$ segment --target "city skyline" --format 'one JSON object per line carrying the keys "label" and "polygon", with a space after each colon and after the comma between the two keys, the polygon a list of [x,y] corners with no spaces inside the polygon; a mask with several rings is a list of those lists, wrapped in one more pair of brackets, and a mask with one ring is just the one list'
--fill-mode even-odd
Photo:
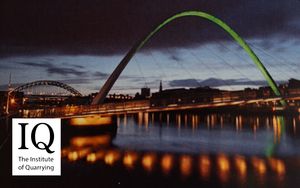
{"label": "city skyline", "polygon": [[[276,81],[281,83],[291,78],[299,79],[298,74],[300,45],[299,34],[300,29],[298,5],[300,1],[292,0],[284,3],[280,1],[243,3],[236,1],[224,3],[211,2],[204,5],[195,1],[185,4],[175,1],[174,6],[169,6],[163,3],[161,8],[151,7],[151,3],[130,3],[126,6],[119,2],[120,7],[115,7],[105,2],[98,4],[93,1],[81,4],[89,7],[95,5],[94,9],[88,13],[77,12],[75,5],[69,6],[67,2],[60,5],[61,10],[44,10],[50,15],[44,15],[40,11],[35,12],[41,16],[39,23],[32,28],[38,33],[29,32],[30,26],[20,24],[20,15],[8,14],[7,10],[15,10],[14,2],[6,3],[8,8],[4,14],[4,23],[14,23],[2,31],[0,36],[3,42],[0,55],[1,79],[0,87],[2,91],[7,88],[9,74],[12,73],[12,82],[19,84],[40,80],[57,80],[71,85],[84,94],[98,91],[113,70],[133,44],[165,18],[190,7],[214,13],[226,22],[246,40],[257,54]],[[149,42],[132,60],[112,89],[112,92],[135,94],[139,88],[147,86],[153,89],[158,89],[159,80],[163,80],[164,88],[192,87],[203,86],[208,82],[213,87],[229,89],[241,89],[247,87],[256,87],[267,85],[264,79],[246,54],[223,31],[204,20],[194,19],[183,19],[169,25]],[[35,23],[35,19],[30,16],[30,2],[21,10],[27,23]],[[25,33],[22,39],[14,38],[17,34],[8,29],[19,30]],[[54,13],[59,13],[62,18],[62,22],[56,23]],[[53,6],[59,6],[55,3],[43,5],[38,3],[34,5],[43,9],[46,5]],[[40,29],[48,23],[52,26],[47,31]],[[248,12],[247,16],[235,15],[243,10]],[[69,28],[64,25],[68,18],[72,18],[69,23]],[[146,15],[144,11],[145,7],[150,6]],[[67,36],[67,33],[74,35],[74,38]],[[58,27],[69,32],[59,31]],[[150,22],[143,22],[144,18]],[[105,12],[103,6],[108,9]],[[85,27],[79,29],[80,25]],[[99,7],[99,12],[95,9]],[[250,10],[256,8],[254,12]],[[102,10],[102,14],[98,13]]]}

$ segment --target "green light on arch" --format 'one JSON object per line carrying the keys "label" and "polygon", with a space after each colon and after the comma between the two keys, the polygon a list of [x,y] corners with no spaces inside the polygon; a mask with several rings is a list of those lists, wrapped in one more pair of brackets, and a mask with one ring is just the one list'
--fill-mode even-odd
{"label": "green light on arch", "polygon": [[[281,94],[279,90],[277,85],[267,70],[259,59],[253,51],[249,46],[234,30],[229,27],[226,23],[210,14],[200,11],[184,11],[173,16],[167,19],[159,25],[139,43],[133,46],[123,59],[103,86],[100,91],[98,95],[93,100],[92,104],[97,104],[102,103],[104,99],[120,74],[137,51],[141,49],[147,42],[150,38],[166,25],[171,22],[179,18],[186,17],[199,17],[204,18],[216,24],[222,28],[242,47],[247,53],[261,72],[269,85],[277,97],[281,97]],[[281,104],[286,107],[286,102],[283,100],[280,100]]]}

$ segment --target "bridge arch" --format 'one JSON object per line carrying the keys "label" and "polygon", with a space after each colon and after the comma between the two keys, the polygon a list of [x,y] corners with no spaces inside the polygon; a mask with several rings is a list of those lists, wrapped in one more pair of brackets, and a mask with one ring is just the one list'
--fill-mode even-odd
{"label": "bridge arch", "polygon": [[[177,19],[184,17],[198,17],[206,19],[221,27],[225,31],[245,50],[264,77],[276,96],[282,96],[277,85],[272,77],[260,60],[247,43],[230,27],[224,22],[218,18],[212,15],[205,12],[199,11],[185,11],[180,13],[179,13],[172,16],[167,19],[160,24],[144,38],[136,43],[129,51],[121,61],[110,76],[92,102],[92,105],[99,104],[103,103],[104,100],[110,90],[126,66],[138,50],[140,50],[149,40],[151,38],[160,30],[165,26],[171,22]],[[282,105],[286,105],[286,102],[284,100],[280,100]]]}
{"label": "bridge arch", "polygon": [[68,85],[61,82],[49,80],[38,80],[40,81],[36,81],[25,84],[15,88],[13,91],[22,91],[22,90],[37,86],[41,86],[46,85],[55,86],[66,90],[73,94],[73,95],[78,96],[82,96],[82,94],[78,91],[72,87]]}

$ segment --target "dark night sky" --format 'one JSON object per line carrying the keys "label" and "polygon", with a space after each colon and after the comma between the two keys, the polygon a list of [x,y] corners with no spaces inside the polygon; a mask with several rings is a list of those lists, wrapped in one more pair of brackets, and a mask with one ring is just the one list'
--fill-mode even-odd
{"label": "dark night sky", "polygon": [[[294,0],[202,0],[69,0],[1,0],[0,5],[0,64],[1,72],[17,68],[21,65],[29,67],[44,67],[43,71],[47,73],[52,79],[70,79],[87,74],[90,70],[83,70],[84,63],[77,61],[67,62],[71,66],[61,65],[47,60],[61,57],[60,62],[65,63],[64,56],[73,57],[87,55],[97,58],[117,58],[108,60],[116,65],[125,52],[139,39],[147,34],[152,28],[171,15],[186,10],[199,10],[208,12],[222,19],[247,40],[254,43],[258,42],[260,47],[266,50],[274,50],[283,49],[282,52],[294,47],[299,50],[300,39],[300,0]],[[185,18],[176,21],[165,28],[165,31],[159,33],[145,48],[149,50],[162,50],[172,48],[178,48],[182,49],[197,48],[217,42],[224,42],[233,41],[221,29],[212,24],[198,18]],[[113,67],[105,68],[98,71],[103,77],[111,72]],[[171,60],[178,61],[182,58],[170,55]],[[7,82],[6,75],[1,78],[1,85]],[[57,77],[61,72],[70,77]],[[27,81],[37,78],[28,76]],[[287,51],[286,56],[290,56],[292,52]],[[20,78],[16,78],[15,82],[20,82]],[[288,43],[281,46],[277,43]],[[144,59],[147,61],[147,51]],[[40,57],[39,61],[33,57]],[[20,61],[20,57],[26,58]],[[98,72],[92,72],[93,76]],[[300,57],[295,55],[294,59]],[[214,45],[212,48],[217,49]]]}
{"label": "dark night sky", "polygon": [[[1,4],[1,30],[0,34],[1,48],[1,55],[14,54],[18,54],[45,53],[49,52],[73,54],[91,53],[95,54],[118,53],[128,49],[135,41],[145,35],[153,27],[169,16],[184,10],[200,10],[209,12],[221,18],[238,31],[245,38],[261,37],[278,34],[289,37],[300,37],[300,23],[294,23],[300,19],[300,2],[296,0],[253,0],[249,1],[237,0],[228,0],[224,1],[216,0],[153,0],[149,1],[133,0],[46,0],[3,0]],[[169,28],[169,32],[162,32],[163,40],[156,41],[151,47],[177,46],[181,47],[184,45],[189,46],[214,40],[228,39],[223,32],[219,32],[217,27],[204,21],[200,21],[196,18],[191,19],[180,20],[173,24],[176,25]],[[179,36],[182,40],[179,42],[173,39]]]}

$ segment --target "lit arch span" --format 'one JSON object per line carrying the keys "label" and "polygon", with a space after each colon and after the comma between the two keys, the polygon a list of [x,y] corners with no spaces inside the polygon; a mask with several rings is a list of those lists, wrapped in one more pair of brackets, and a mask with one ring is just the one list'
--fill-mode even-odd
{"label": "lit arch span", "polygon": [[36,81],[25,84],[18,87],[13,90],[14,91],[21,91],[25,89],[27,89],[31,87],[46,85],[54,86],[65,89],[71,93],[76,96],[82,96],[82,94],[78,91],[72,87],[68,85],[61,82],[49,80],[38,80],[40,81]]}
{"label": "lit arch span", "polygon": [[[249,46],[234,30],[229,27],[226,23],[212,15],[201,11],[186,11],[179,13],[172,16],[167,19],[159,25],[143,39],[134,45],[122,60],[110,76],[92,102],[92,105],[101,104],[119,76],[122,72],[128,63],[138,50],[139,50],[146,44],[148,40],[162,28],[169,23],[179,18],[186,17],[198,17],[206,19],[221,27],[224,30],[244,49],[253,61],[257,67],[261,72],[276,96],[281,96],[280,92],[277,85],[265,67],[262,63],[257,56]],[[283,100],[281,100],[281,104],[285,106],[286,102]]]}

